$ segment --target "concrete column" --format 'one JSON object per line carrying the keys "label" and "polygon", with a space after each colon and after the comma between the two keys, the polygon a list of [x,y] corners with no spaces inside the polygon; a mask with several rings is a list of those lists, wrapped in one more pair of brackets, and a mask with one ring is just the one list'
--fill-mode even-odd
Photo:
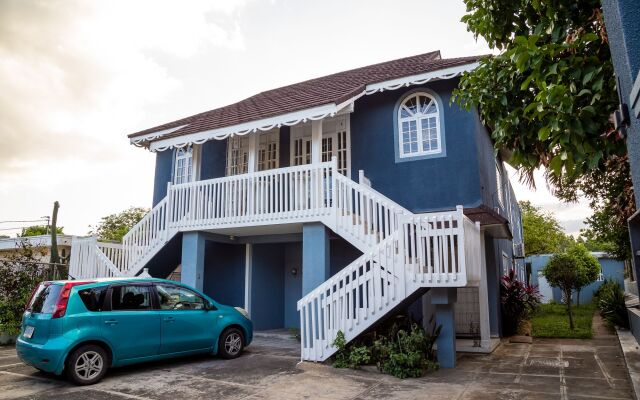
{"label": "concrete column", "polygon": [[454,368],[456,361],[456,344],[455,321],[455,310],[454,306],[457,299],[457,288],[432,288],[431,302],[436,306],[436,324],[442,326],[440,333],[436,341],[437,347],[437,354],[438,362],[441,368]]}
{"label": "concrete column", "polygon": [[205,244],[204,236],[199,232],[184,232],[182,239],[182,261],[181,282],[202,291],[203,290],[204,268]]}
{"label": "concrete column", "polygon": [[330,277],[330,249],[329,236],[326,227],[321,223],[310,223],[303,225],[302,278],[302,296],[306,295]]}
{"label": "concrete column", "polygon": [[486,262],[485,239],[484,232],[481,232],[480,239],[481,260],[480,267],[480,276],[481,274],[480,284],[478,290],[479,296],[480,326],[481,347],[485,349],[490,349],[491,347],[489,305],[489,301],[487,277],[487,266]]}

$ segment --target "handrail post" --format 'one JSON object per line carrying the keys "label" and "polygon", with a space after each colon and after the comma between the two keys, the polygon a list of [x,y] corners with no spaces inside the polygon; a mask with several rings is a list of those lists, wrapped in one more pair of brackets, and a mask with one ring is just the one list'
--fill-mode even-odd
{"label": "handrail post", "polygon": [[337,226],[338,222],[337,202],[338,194],[337,176],[338,172],[338,164],[337,157],[333,156],[331,159],[331,189],[330,198],[328,199],[330,207],[331,207],[332,219],[334,226]]}
{"label": "handrail post", "polygon": [[170,181],[167,184],[166,199],[167,197],[165,216],[165,232],[167,232],[171,222],[171,217],[173,214],[172,185]]}

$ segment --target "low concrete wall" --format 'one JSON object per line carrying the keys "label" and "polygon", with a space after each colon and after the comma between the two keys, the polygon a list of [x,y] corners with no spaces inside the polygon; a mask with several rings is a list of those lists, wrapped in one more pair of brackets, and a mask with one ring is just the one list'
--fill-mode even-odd
{"label": "low concrete wall", "polygon": [[628,307],[627,310],[629,318],[630,326],[631,331],[637,342],[640,343],[640,310],[636,307]]}

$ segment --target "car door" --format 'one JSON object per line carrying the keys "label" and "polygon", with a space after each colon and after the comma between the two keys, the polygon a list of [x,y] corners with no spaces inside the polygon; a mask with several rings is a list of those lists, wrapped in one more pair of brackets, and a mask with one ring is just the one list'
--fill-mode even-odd
{"label": "car door", "polygon": [[215,335],[216,326],[219,313],[210,303],[197,293],[182,286],[167,284],[155,284],[155,290],[157,295],[159,312],[161,316],[161,339],[160,354],[167,354],[211,349],[217,339]]}
{"label": "car door", "polygon": [[154,309],[152,284],[127,284],[112,285],[107,294],[107,308],[102,314],[103,332],[113,349],[114,360],[119,361],[157,355],[160,347],[161,323],[161,318],[158,311]]}

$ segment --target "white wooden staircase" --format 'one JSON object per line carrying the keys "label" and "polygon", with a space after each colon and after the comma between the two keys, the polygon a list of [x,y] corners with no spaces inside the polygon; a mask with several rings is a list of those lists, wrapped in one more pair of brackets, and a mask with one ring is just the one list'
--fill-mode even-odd
{"label": "white wooden staircase", "polygon": [[321,222],[363,252],[361,256],[298,301],[301,324],[301,348],[303,360],[324,361],[337,350],[331,345],[338,331],[343,331],[347,341],[352,340],[417,291],[428,287],[462,287],[479,282],[480,266],[480,227],[464,216],[461,206],[452,211],[423,214],[413,214],[365,184],[355,182],[339,173],[335,157],[331,162],[299,166],[168,186],[167,195],[135,226],[126,234],[121,244],[99,242],[93,237],[73,239],[69,274],[76,279],[119,276],[136,276],[167,242],[179,232],[265,225],[313,222]]}

